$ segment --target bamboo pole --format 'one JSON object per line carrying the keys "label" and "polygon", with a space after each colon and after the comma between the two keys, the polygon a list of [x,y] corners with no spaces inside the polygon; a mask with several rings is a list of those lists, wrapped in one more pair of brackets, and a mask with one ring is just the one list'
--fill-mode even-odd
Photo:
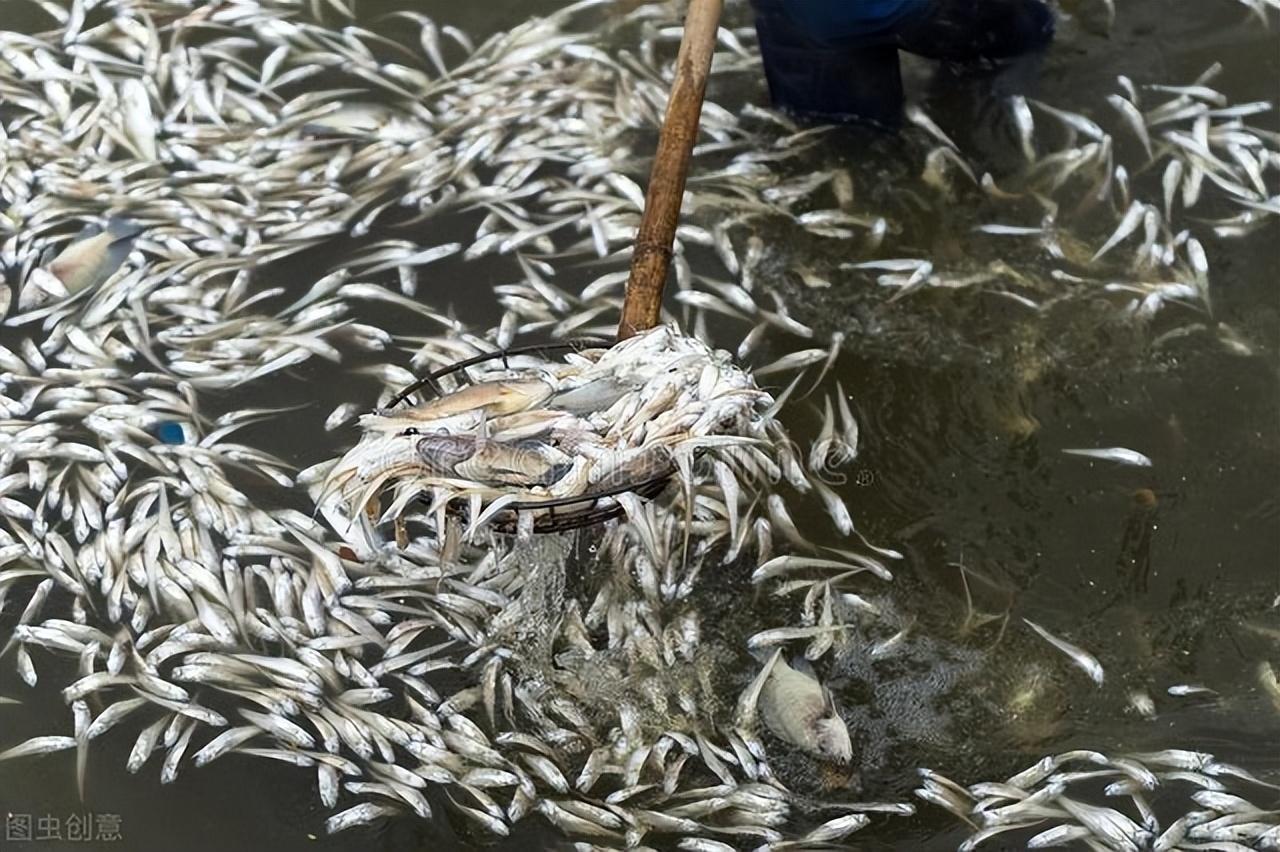
{"label": "bamboo pole", "polygon": [[672,86],[646,193],[645,206],[634,246],[622,313],[617,335],[621,340],[657,325],[660,317],[662,296],[670,263],[691,151],[697,134],[701,110],[714,49],[723,0],[691,0],[687,13]]}

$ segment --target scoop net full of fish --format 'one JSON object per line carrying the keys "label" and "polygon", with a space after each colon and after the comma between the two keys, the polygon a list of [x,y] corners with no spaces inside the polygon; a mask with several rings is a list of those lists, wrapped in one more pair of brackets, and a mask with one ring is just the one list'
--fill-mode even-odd
{"label": "scoop net full of fish", "polygon": [[[710,451],[746,470],[778,471],[770,446],[786,437],[770,413],[774,401],[728,356],[669,326],[661,326],[611,347],[571,348],[556,361],[534,348],[487,358],[441,377],[451,385],[424,401],[385,407],[361,418],[362,437],[334,466],[319,489],[319,504],[339,532],[346,530],[359,549],[377,542],[367,517],[398,520],[419,497],[425,501],[434,529],[443,531],[450,508],[465,512],[469,533],[488,523],[524,531],[567,528],[635,509],[635,493],[652,494],[674,473],[690,488],[697,455]],[[388,495],[387,507],[379,511],[379,495]]]}

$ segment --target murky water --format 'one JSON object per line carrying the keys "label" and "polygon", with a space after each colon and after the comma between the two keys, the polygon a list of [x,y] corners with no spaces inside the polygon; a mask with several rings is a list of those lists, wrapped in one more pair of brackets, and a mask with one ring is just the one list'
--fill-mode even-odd
{"label": "murky water", "polygon": [[[1194,336],[1158,350],[1109,301],[1080,299],[1034,315],[975,292],[931,293],[890,305],[875,291],[808,291],[793,281],[798,317],[824,332],[845,331],[848,343],[834,370],[856,404],[865,446],[840,489],[865,536],[907,554],[884,601],[913,626],[899,652],[881,665],[838,659],[834,683],[854,731],[860,793],[881,801],[909,795],[919,765],[965,780],[1001,777],[1046,753],[1072,747],[1139,749],[1172,746],[1208,750],[1260,773],[1280,772],[1280,715],[1256,685],[1255,666],[1280,650],[1248,625],[1273,623],[1280,586],[1280,391],[1276,371],[1280,332],[1275,221],[1249,241],[1210,245],[1216,315],[1252,343],[1256,355],[1246,358]],[[452,849],[471,843],[444,825],[405,819],[328,838],[311,776],[273,762],[229,756],[161,788],[154,771],[122,772],[132,736],[107,737],[91,754],[86,800],[76,797],[72,754],[0,765],[0,799],[6,811],[65,816],[85,811],[121,815],[124,849]],[[1277,96],[1280,41],[1229,0],[1125,1],[1110,39],[1066,27],[1039,75],[1037,93],[1052,104],[1096,109],[1120,72],[1140,81],[1189,80],[1216,59],[1227,66],[1217,85],[1237,101]],[[997,176],[1014,155],[1011,132],[989,106],[990,82],[921,72],[911,82],[933,116]],[[918,157],[891,139],[842,129],[807,155],[816,169],[838,161],[852,168],[859,193],[888,195],[894,177],[918,167]],[[335,402],[374,393],[373,382],[310,363],[273,389],[271,405],[306,405],[296,416],[320,420]],[[23,696],[22,710],[5,709],[5,744],[46,732],[67,713],[54,687],[71,675],[43,665],[42,687],[27,691],[7,664],[0,666],[0,694]],[[990,212],[975,190],[944,210],[917,210],[902,245],[964,255],[967,233]],[[950,818],[924,807],[913,820],[889,820],[857,836],[865,848],[953,849],[959,837]],[[470,264],[436,268],[437,282],[456,272],[458,284],[422,292],[476,322],[497,319],[489,288],[510,273]],[[426,11],[479,37],[560,4],[505,1],[480,4],[425,3]],[[1098,690],[1021,625],[1024,617],[1069,633],[1107,663],[1107,684]],[[245,438],[302,465],[324,457],[352,438],[350,433],[285,435],[263,427]],[[1153,468],[1123,468],[1060,454],[1061,447],[1130,446],[1153,458]],[[788,423],[802,443],[818,423],[817,395],[791,405]],[[551,830],[528,821],[501,849],[554,848]],[[740,90],[711,93],[720,104],[763,99],[762,81],[741,79]],[[1176,683],[1205,683],[1222,696],[1212,700],[1169,697],[1163,690]],[[1126,693],[1146,688],[1157,701],[1154,721],[1127,711]],[[815,539],[828,536],[817,505],[793,512]],[[779,771],[800,790],[809,782],[803,762],[779,759]],[[748,592],[727,581],[706,591],[710,603]],[[219,399],[221,408],[264,403],[232,393]],[[422,334],[404,317],[388,316],[386,328]],[[392,5],[370,3],[360,14],[370,23]],[[443,232],[475,222],[432,222]],[[0,12],[24,9],[18,0],[4,0]],[[38,26],[14,16],[5,27]]]}

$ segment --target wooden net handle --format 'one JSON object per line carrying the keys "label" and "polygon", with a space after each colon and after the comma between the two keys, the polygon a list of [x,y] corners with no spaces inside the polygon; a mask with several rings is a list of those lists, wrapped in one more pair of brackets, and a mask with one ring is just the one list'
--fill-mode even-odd
{"label": "wooden net handle", "polygon": [[618,335],[620,341],[659,323],[663,291],[673,251],[673,245],[692,147],[696,139],[702,105],[716,40],[723,0],[691,0],[687,14],[673,82],[647,189],[644,209],[633,252]]}

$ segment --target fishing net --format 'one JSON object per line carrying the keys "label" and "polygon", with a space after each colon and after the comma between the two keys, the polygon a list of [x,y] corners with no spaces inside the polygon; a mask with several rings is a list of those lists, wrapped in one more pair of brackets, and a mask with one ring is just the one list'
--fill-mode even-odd
{"label": "fishing net", "polygon": [[[565,362],[545,360],[532,353],[510,353],[484,358],[449,373],[452,389],[437,384],[434,396],[417,404],[385,408],[361,418],[362,439],[330,468],[317,502],[336,502],[349,518],[367,511],[384,491],[391,495],[382,519],[399,517],[411,501],[424,500],[435,513],[434,531],[442,535],[448,513],[462,503],[468,510],[467,536],[491,522],[528,532],[581,526],[634,510],[638,491],[651,496],[674,473],[688,491],[696,455],[714,455],[722,465],[737,460],[743,470],[782,471],[772,447],[789,445],[771,417],[772,400],[729,357],[664,325],[607,348],[585,348],[570,352]],[[726,499],[727,514],[737,515],[736,500]],[[339,530],[355,525],[334,514]],[[366,540],[354,544],[363,551],[374,544]],[[730,517],[731,532],[738,530],[737,517]]]}

